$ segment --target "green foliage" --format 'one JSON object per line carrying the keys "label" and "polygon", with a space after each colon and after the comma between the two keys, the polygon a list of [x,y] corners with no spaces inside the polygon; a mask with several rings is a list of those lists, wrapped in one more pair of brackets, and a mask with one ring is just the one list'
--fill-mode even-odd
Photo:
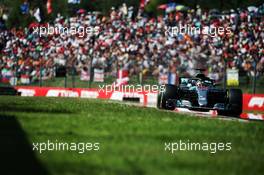
{"label": "green foliage", "polygon": [[146,7],[146,12],[156,14],[160,14],[163,12],[159,11],[158,11],[157,7],[161,4],[167,3],[167,1],[165,0],[154,0],[150,1],[150,2]]}
{"label": "green foliage", "polygon": [[[69,16],[74,15],[77,10],[81,8],[91,11],[99,11],[104,13],[102,14],[107,14],[112,6],[117,7],[124,3],[125,3],[129,6],[133,6],[136,11],[140,1],[138,0],[82,0],[81,4],[77,5],[68,4],[68,0],[52,0],[53,13],[47,16],[46,4],[47,0],[28,0],[30,4],[31,9],[37,7],[41,9],[42,16],[44,17],[45,21],[53,20],[57,13],[59,13],[65,16]],[[264,2],[261,0],[202,0],[174,0],[176,1],[168,0],[151,0],[149,5],[146,7],[146,11],[150,14],[156,15],[162,13],[162,11],[158,11],[157,8],[158,5],[170,2],[174,2],[185,5],[192,8],[195,8],[196,4],[199,4],[202,8],[207,9],[213,8],[224,9],[229,9],[239,7],[246,7],[252,5],[259,5]],[[25,0],[0,0],[0,5],[3,4],[8,8],[9,12],[9,19],[7,23],[7,27],[17,27],[22,26],[22,27],[26,26],[31,22],[35,20],[31,15],[22,15],[20,11],[20,6]]]}
{"label": "green foliage", "polygon": [[1,2],[0,0],[0,5],[5,5],[3,6],[8,7],[8,11],[9,17],[7,23],[7,27],[18,26],[24,26],[26,24],[26,20],[28,19],[24,18],[25,19],[21,18],[21,16],[20,11],[19,11],[21,3],[20,1],[16,1],[2,0]]}
{"label": "green foliage", "polygon": [[191,8],[196,8],[196,5],[200,5],[201,8],[206,9],[211,9],[213,8],[225,10],[231,9],[235,9],[239,7],[245,8],[246,7],[253,5],[259,6],[260,5],[263,3],[263,0],[151,0],[149,4],[146,8],[147,13],[160,14],[162,12],[157,10],[157,6],[160,4],[165,4],[170,2],[174,2],[176,3],[185,5]]}

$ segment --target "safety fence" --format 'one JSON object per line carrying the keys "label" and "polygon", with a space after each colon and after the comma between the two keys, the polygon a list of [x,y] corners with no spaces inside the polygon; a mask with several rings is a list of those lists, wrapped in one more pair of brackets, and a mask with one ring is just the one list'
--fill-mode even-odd
{"label": "safety fence", "polygon": [[[16,78],[11,77],[7,78],[0,78],[0,85],[6,84],[10,84],[16,86],[25,86],[48,87],[73,88],[99,88],[100,85],[110,85],[120,80],[122,81],[126,81],[127,84],[131,84],[136,85],[136,84],[147,85],[152,85],[156,84],[157,85],[162,83],[167,84],[173,84],[177,83],[178,76],[184,76],[184,74],[180,75],[170,74],[171,73],[161,75],[137,74],[138,75],[129,74],[125,75],[125,74],[121,75],[118,73],[110,74],[112,73],[106,73],[100,70],[95,70],[91,79],[88,73],[84,72],[79,74],[75,73],[68,73],[63,76],[43,77],[39,79],[33,79],[30,76],[22,75]],[[237,88],[242,89],[243,93],[249,93],[264,94],[264,75],[257,77],[255,83],[254,78],[246,75],[238,76],[238,84],[234,85],[231,84],[225,83],[223,79],[216,81],[216,87],[223,88],[225,84],[227,85],[227,88]]]}

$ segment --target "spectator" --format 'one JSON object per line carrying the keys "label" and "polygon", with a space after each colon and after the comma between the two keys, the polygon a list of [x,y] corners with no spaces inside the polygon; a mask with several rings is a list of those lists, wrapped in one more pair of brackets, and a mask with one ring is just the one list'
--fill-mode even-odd
{"label": "spectator", "polygon": [[[58,14],[57,18],[48,25],[56,27],[65,27],[63,28],[98,26],[100,29],[99,33],[95,40],[90,36],[81,37],[77,34],[66,33],[62,36],[57,33],[50,35],[40,36],[33,32],[33,27],[6,30],[2,29],[0,32],[0,48],[1,46],[0,68],[2,77],[14,75],[12,71],[17,70],[17,75],[29,75],[32,81],[38,81],[40,72],[45,79],[49,79],[54,77],[54,70],[55,66],[61,65],[70,67],[75,66],[76,70],[81,74],[83,68],[90,64],[92,56],[93,58],[93,67],[98,68],[103,68],[109,75],[115,75],[117,65],[126,69],[130,70],[130,74],[138,74],[141,72],[151,75],[158,75],[157,71],[163,71],[159,67],[175,71],[179,74],[194,75],[192,68],[204,66],[209,69],[209,75],[219,80],[223,79],[224,59],[228,62],[228,67],[234,67],[247,72],[249,76],[252,76],[254,58],[257,62],[257,67],[258,75],[263,75],[264,63],[264,14],[257,11],[251,13],[246,9],[229,10],[229,13],[219,16],[214,16],[203,10],[198,6],[196,12],[193,10],[186,12],[174,12],[153,18],[133,14],[133,8],[124,4],[118,9],[112,8],[109,17],[90,12],[79,14],[73,17],[66,18]],[[203,33],[187,34],[180,34],[176,36],[167,36],[166,33],[168,26],[179,26],[180,24],[208,29],[221,26],[226,28],[231,27],[230,35],[216,34],[213,38]],[[33,24],[38,26],[42,24]]]}

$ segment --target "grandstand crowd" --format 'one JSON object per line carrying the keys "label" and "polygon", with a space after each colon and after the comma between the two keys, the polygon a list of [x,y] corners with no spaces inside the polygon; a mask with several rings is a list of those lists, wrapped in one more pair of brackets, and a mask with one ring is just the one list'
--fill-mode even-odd
{"label": "grandstand crowd", "polygon": [[[0,76],[7,79],[14,76],[20,77],[24,75],[29,76],[31,81],[37,81],[41,74],[42,79],[52,79],[55,75],[55,68],[61,66],[74,67],[78,73],[84,70],[89,70],[92,61],[93,68],[97,68],[104,69],[107,74],[111,75],[115,75],[118,69],[125,69],[129,70],[130,75],[138,75],[140,72],[147,76],[154,76],[158,77],[160,73],[173,72],[178,74],[191,75],[195,73],[193,69],[202,67],[208,69],[208,75],[217,80],[222,79],[225,65],[223,60],[226,60],[228,68],[234,68],[238,69],[247,76],[253,76],[255,63],[257,70],[257,76],[263,75],[264,69],[264,19],[263,6],[253,9],[238,9],[221,12],[216,10],[206,11],[200,8],[183,11],[176,11],[156,17],[150,17],[141,10],[135,13],[134,9],[123,4],[120,8],[112,8],[108,15],[103,15],[97,12],[85,12],[79,13],[72,17],[66,18],[58,14],[56,19],[48,24],[51,26],[58,27],[99,27],[99,33],[82,37],[77,34],[66,33],[66,34],[55,33],[51,35],[40,36],[38,33],[34,32],[34,27],[48,25],[44,24],[33,23],[27,28],[0,29]],[[213,37],[203,33],[182,34],[176,35],[168,35],[166,32],[170,26],[178,26],[185,25],[201,28],[223,27],[225,28],[230,27],[232,33],[228,34],[218,34]]]}

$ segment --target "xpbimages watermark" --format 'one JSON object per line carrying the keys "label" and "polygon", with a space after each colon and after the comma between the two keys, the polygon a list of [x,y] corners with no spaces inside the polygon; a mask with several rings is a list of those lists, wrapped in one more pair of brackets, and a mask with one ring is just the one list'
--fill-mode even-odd
{"label": "xpbimages watermark", "polygon": [[33,33],[38,35],[41,37],[57,34],[61,36],[66,36],[73,35],[71,36],[77,35],[82,38],[87,36],[98,35],[100,30],[100,26],[88,27],[81,26],[77,27],[72,26],[72,27],[54,26],[52,26],[48,24],[47,26],[33,27]]}
{"label": "xpbimages watermark", "polygon": [[115,83],[111,85],[99,85],[99,92],[106,93],[106,94],[114,92],[118,92],[131,93],[135,92],[140,93],[152,93],[165,92],[165,85],[139,85],[141,84],[133,85],[123,85],[119,86]]}
{"label": "xpbimages watermark", "polygon": [[215,37],[219,35],[230,35],[232,32],[231,27],[220,27],[222,26],[216,27],[212,26],[196,27],[188,24],[182,25],[181,24],[177,26],[168,26],[165,32],[166,36],[169,36],[174,37],[180,35],[180,34],[183,35],[187,34],[191,36],[197,35],[201,35],[201,34],[210,36],[211,37]]}
{"label": "xpbimages watermark", "polygon": [[67,151],[76,152],[80,154],[83,154],[87,152],[94,151],[99,151],[100,149],[100,143],[81,142],[76,143],[74,142],[69,143],[65,142],[59,142],[58,140],[52,141],[48,140],[45,142],[36,142],[32,144],[33,148],[33,151],[36,151],[40,153],[41,154],[47,151]]}
{"label": "xpbimages watermark", "polygon": [[212,154],[223,151],[231,151],[232,147],[232,143],[230,142],[210,142],[212,143],[204,142],[190,142],[189,140],[185,141],[180,140],[176,142],[165,142],[164,145],[164,150],[173,154],[180,151],[206,151],[211,153]]}

